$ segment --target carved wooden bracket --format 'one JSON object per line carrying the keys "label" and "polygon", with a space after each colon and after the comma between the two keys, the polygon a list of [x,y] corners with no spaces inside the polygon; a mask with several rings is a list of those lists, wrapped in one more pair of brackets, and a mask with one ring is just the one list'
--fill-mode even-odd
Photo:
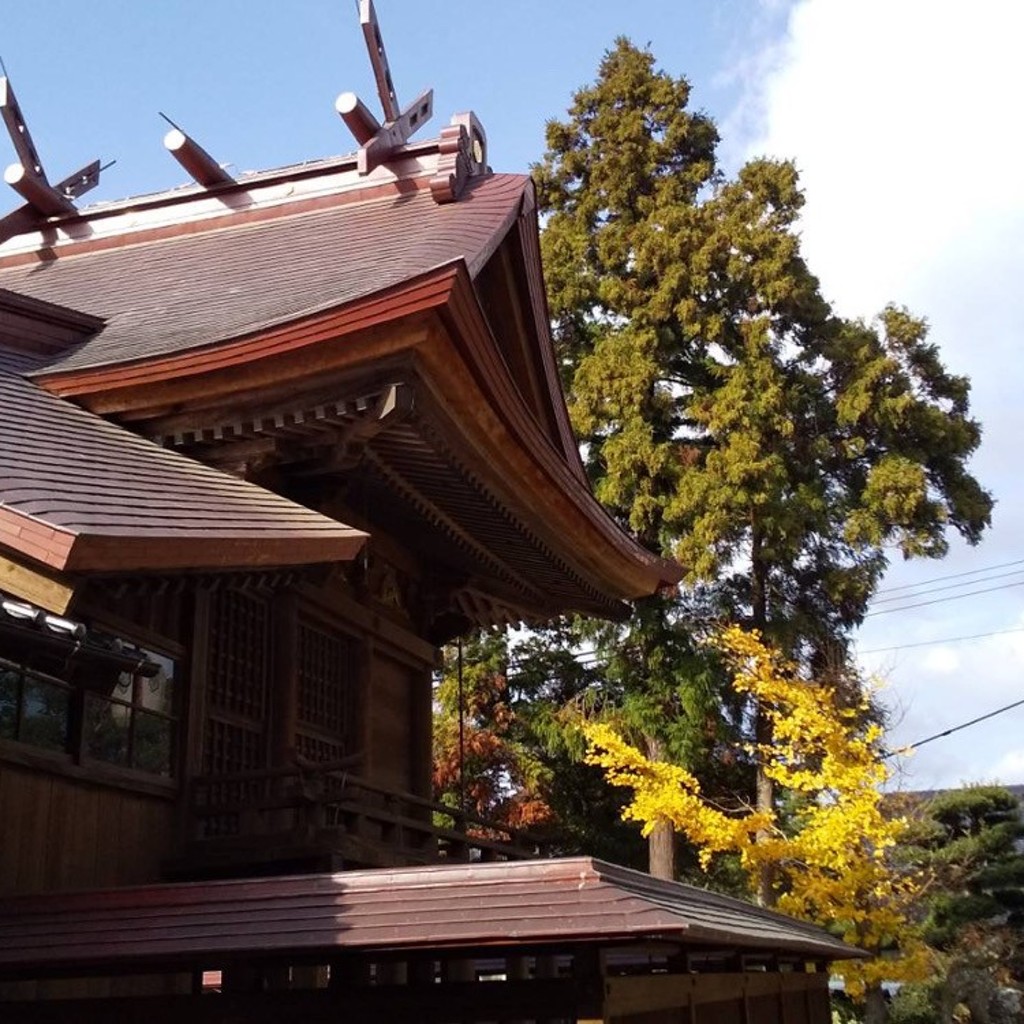
{"label": "carved wooden bracket", "polygon": [[486,160],[486,135],[481,123],[474,113],[466,112],[454,116],[450,125],[441,131],[437,171],[430,181],[431,192],[436,202],[445,203],[457,200],[470,179],[488,171]]}

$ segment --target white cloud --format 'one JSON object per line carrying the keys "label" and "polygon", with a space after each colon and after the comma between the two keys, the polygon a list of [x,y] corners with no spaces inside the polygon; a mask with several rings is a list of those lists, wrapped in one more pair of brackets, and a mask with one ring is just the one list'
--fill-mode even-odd
{"label": "white cloud", "polygon": [[[986,0],[967,6],[939,0],[795,0],[784,40],[773,39],[748,64],[760,72],[748,80],[746,102],[729,122],[746,130],[746,153],[795,159],[807,197],[802,226],[805,256],[827,295],[845,315],[870,317],[889,301],[904,303],[928,317],[948,367],[973,378],[972,408],[983,423],[986,439],[971,468],[998,499],[994,527],[979,550],[956,544],[947,562],[919,567],[896,565],[887,586],[1024,558],[1024,475],[1020,471],[1019,437],[1024,437],[1024,380],[1019,353],[1024,345],[1024,193],[1020,185],[1024,154],[1019,105],[1024,93],[1024,66],[1018,51],[1024,32],[1024,5]],[[887,651],[869,659],[888,679],[897,717],[893,743],[916,741],[1023,697],[1024,633],[970,643]],[[1024,707],[925,746],[910,762],[911,785],[930,788],[999,775],[1006,783],[1024,780],[1021,746]],[[860,648],[878,649],[1011,628],[1023,622],[1024,586],[870,618],[861,633]]]}
{"label": "white cloud", "polygon": [[997,238],[1008,228],[1007,213],[1024,213],[1024,195],[1018,184],[1024,149],[1017,104],[1024,92],[1018,41],[1024,36],[1024,6],[990,0],[970,6],[922,0],[804,0],[793,7],[782,65],[765,82],[760,98],[765,124],[750,151],[795,157],[810,199],[805,228],[806,246],[830,294],[851,314],[871,314],[887,300],[901,298],[908,284],[926,289],[928,276],[949,248],[969,238]]}
{"label": "white cloud", "polygon": [[929,651],[924,658],[922,667],[925,671],[942,675],[948,675],[956,672],[960,669],[961,663],[958,653],[950,647],[940,646]]}
{"label": "white cloud", "polygon": [[1013,784],[1024,778],[1024,746],[1008,752],[993,764],[986,777],[987,780],[1005,784]]}

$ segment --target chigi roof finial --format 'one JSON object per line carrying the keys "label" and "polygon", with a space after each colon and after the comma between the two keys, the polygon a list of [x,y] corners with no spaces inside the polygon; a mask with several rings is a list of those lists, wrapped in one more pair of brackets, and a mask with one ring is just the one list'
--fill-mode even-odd
{"label": "chigi roof finial", "polygon": [[[33,213],[39,217],[52,217],[73,214],[76,210],[73,200],[98,185],[103,166],[96,160],[54,185],[50,184],[4,67],[4,75],[0,79],[0,112],[19,160],[5,168],[4,180],[22,196],[31,210],[15,213]],[[0,241],[4,237],[0,221]]]}
{"label": "chigi roof finial", "polygon": [[334,106],[360,145],[358,156],[358,169],[360,174],[366,175],[382,163],[399,147],[403,145],[433,114],[433,89],[428,89],[403,111],[400,107],[393,82],[383,41],[372,0],[359,0],[359,15],[383,111],[383,124],[354,92],[343,92],[338,97]]}

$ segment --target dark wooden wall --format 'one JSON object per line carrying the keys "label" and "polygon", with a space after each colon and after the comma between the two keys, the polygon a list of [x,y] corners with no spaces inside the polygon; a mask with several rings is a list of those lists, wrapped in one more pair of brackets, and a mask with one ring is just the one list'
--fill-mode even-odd
{"label": "dark wooden wall", "polygon": [[174,803],[165,798],[99,785],[0,761],[0,895],[133,884],[159,880],[161,860],[172,846],[174,828]]}
{"label": "dark wooden wall", "polygon": [[[76,764],[74,756],[48,756],[11,741],[0,744],[0,894],[159,881],[162,861],[177,856],[192,831],[186,809],[190,796],[189,780],[194,776],[294,765],[297,759],[331,761],[355,753],[363,756],[354,773],[378,785],[424,797],[431,794],[431,671],[437,651],[416,634],[410,610],[351,584],[342,573],[318,580],[248,588],[229,615],[223,612],[237,581],[226,579],[215,588],[188,581],[133,581],[119,590],[115,585],[92,589],[76,610],[87,622],[179,659],[177,779],[155,778],[101,764]],[[217,651],[226,630],[235,634],[227,657]],[[305,677],[296,667],[306,658]]]}

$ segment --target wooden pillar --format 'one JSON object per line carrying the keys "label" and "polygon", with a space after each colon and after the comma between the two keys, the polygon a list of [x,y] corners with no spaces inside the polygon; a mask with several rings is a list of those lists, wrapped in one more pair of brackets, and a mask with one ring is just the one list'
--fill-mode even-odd
{"label": "wooden pillar", "polygon": [[353,734],[356,750],[362,752],[362,775],[368,779],[373,779],[376,766],[372,739],[373,735],[373,688],[372,684],[376,655],[375,644],[372,635],[366,635],[361,645],[356,667],[356,677],[354,681],[357,688],[356,706],[356,719],[353,729]]}
{"label": "wooden pillar", "polygon": [[432,740],[433,718],[431,674],[429,668],[410,673],[410,746],[409,791],[415,795],[427,799],[432,797]]}
{"label": "wooden pillar", "polygon": [[199,588],[194,595],[192,633],[186,702],[181,719],[185,726],[182,750],[182,775],[186,780],[204,773],[203,758],[211,619],[211,595],[208,590]]}
{"label": "wooden pillar", "polygon": [[299,698],[298,601],[293,592],[283,592],[272,598],[273,668],[271,706],[271,764],[276,767],[287,766],[295,763]]}
{"label": "wooden pillar", "polygon": [[196,824],[192,816],[193,796],[191,780],[204,774],[204,749],[206,725],[206,703],[208,684],[211,617],[211,596],[209,590],[197,588],[193,595],[191,641],[188,651],[189,658],[184,695],[180,706],[180,733],[176,743],[177,769],[181,784],[181,793],[176,812],[176,841],[181,848],[195,837]]}
{"label": "wooden pillar", "polygon": [[604,1024],[606,1018],[603,958],[599,950],[580,949],[574,954],[572,968],[576,991],[578,1024]]}

